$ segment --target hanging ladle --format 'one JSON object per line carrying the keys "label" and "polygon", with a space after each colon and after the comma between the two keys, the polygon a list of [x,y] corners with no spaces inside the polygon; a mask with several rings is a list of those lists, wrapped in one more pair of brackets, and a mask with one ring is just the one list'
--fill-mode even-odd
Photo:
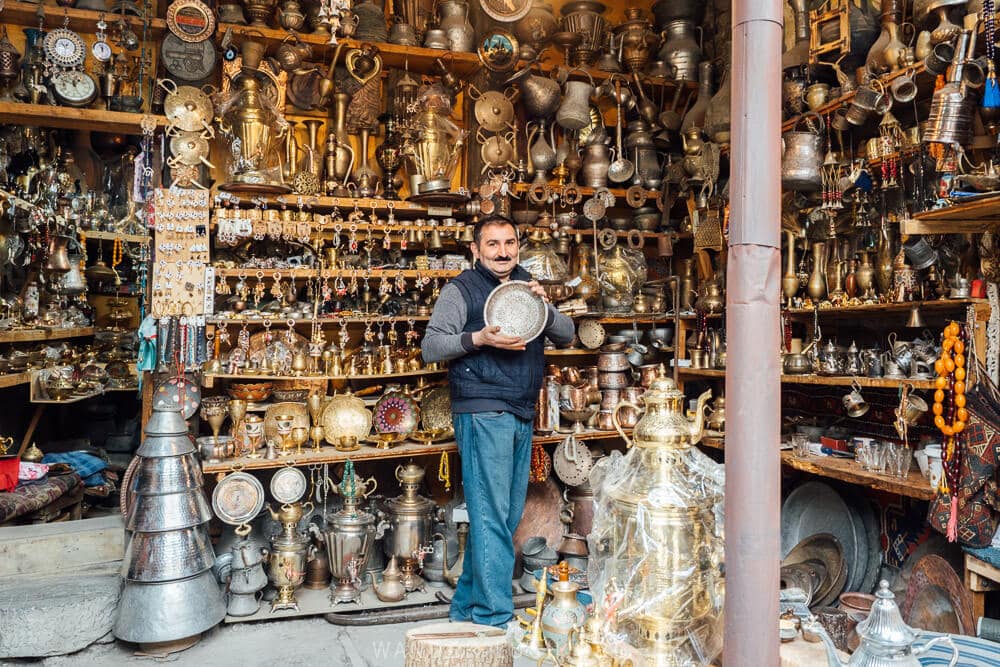
{"label": "hanging ladle", "polygon": [[[610,181],[617,183],[621,183],[628,180],[633,176],[635,169],[634,163],[624,157],[622,142],[622,107],[619,101],[616,105],[617,112],[616,123],[616,140],[615,159],[609,166],[607,174]],[[615,82],[616,92],[616,99],[620,99],[620,94],[621,82],[616,80]]]}
{"label": "hanging ladle", "polygon": [[646,96],[637,72],[633,71],[634,80],[638,91],[639,99],[636,104],[639,115],[651,126],[659,124],[658,112],[657,105]]}
{"label": "hanging ladle", "polygon": [[672,131],[676,131],[680,128],[683,121],[683,116],[677,109],[680,96],[685,87],[679,81],[676,85],[674,96],[672,102],[671,107],[662,111],[659,116],[660,124],[665,128]]}

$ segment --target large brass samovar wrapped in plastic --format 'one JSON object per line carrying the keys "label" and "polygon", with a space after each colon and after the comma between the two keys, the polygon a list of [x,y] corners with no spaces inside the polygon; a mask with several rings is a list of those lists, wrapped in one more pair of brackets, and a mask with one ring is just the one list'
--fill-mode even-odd
{"label": "large brass samovar wrapped in plastic", "polygon": [[724,469],[694,447],[703,434],[703,409],[711,394],[707,392],[699,398],[697,414],[693,423],[683,415],[684,395],[669,378],[658,377],[643,396],[644,414],[635,427],[629,451],[623,456],[617,452],[598,463],[590,475],[596,502],[593,530],[589,538],[591,551],[590,580],[599,619],[605,619],[603,631],[608,654],[638,666],[668,667],[711,664],[721,651],[721,625],[724,589],[721,568],[723,552],[722,521]]}
{"label": "large brass samovar wrapped in plastic", "polygon": [[229,143],[228,170],[230,179],[220,188],[235,191],[274,192],[286,192],[290,189],[281,182],[281,139],[287,130],[287,123],[266,95],[256,71],[248,69],[235,81],[231,94],[218,106],[219,125],[222,135]]}

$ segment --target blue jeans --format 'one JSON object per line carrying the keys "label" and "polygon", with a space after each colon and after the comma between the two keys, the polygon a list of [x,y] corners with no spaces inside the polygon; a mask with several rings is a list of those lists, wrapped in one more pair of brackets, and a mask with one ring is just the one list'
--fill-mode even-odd
{"label": "blue jeans", "polygon": [[515,561],[513,536],[523,513],[528,483],[532,440],[532,423],[507,412],[455,413],[453,420],[460,455],[464,493],[470,521],[468,542],[461,575],[452,600],[449,617],[453,620],[502,627],[513,618],[512,581]]}

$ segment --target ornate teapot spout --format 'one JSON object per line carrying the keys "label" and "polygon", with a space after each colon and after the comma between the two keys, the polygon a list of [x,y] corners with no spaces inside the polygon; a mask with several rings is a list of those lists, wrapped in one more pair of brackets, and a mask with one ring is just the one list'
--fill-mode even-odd
{"label": "ornate teapot spout", "polygon": [[443,577],[451,586],[455,587],[463,571],[463,565],[468,533],[468,524],[463,523],[458,526],[457,532],[458,546],[458,556],[454,565],[449,568],[449,556],[447,539],[443,539]]}
{"label": "ornate teapot spout", "polygon": [[691,428],[691,443],[697,443],[702,439],[704,432],[705,412],[705,408],[711,398],[712,393],[711,390],[707,390],[699,396],[693,422]]}

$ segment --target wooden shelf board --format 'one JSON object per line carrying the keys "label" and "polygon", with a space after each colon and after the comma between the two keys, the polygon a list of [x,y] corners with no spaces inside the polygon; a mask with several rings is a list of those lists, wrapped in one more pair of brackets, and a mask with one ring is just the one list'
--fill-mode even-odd
{"label": "wooden shelf board", "polygon": [[301,587],[294,592],[299,609],[291,609],[272,612],[268,601],[262,601],[258,612],[249,616],[234,617],[227,615],[222,621],[227,624],[261,621],[270,621],[330,614],[356,614],[360,617],[367,611],[395,608],[426,607],[430,605],[439,605],[447,612],[445,605],[436,598],[436,591],[441,590],[428,586],[426,590],[418,590],[407,593],[405,598],[399,602],[381,602],[376,596],[368,581],[368,586],[361,594],[360,602],[348,604],[332,602],[330,598],[330,588],[312,589]]}
{"label": "wooden shelf board", "polygon": [[[616,439],[620,439],[620,434],[616,431],[602,431],[594,430],[576,434],[576,441]],[[533,442],[537,444],[553,444],[562,442],[571,434],[567,433],[556,433],[549,435],[534,435]],[[631,428],[625,431],[627,435],[631,435]]]}
{"label": "wooden shelf board", "polygon": [[148,245],[150,241],[149,235],[126,234],[114,232],[92,231],[84,231],[83,233],[86,239],[111,240],[121,239],[124,243],[135,243]]}
{"label": "wooden shelf board", "polygon": [[936,221],[941,222],[964,221],[998,221],[997,207],[1000,203],[1000,194],[977,198],[970,201],[957,203],[950,206],[917,213],[913,215],[912,220],[922,222]]}
{"label": "wooden shelf board", "polygon": [[78,337],[92,336],[95,332],[95,327],[74,327],[70,328],[38,328],[4,331],[0,331],[0,343],[12,343],[54,340],[60,340]]}
{"label": "wooden shelf board", "polygon": [[[675,239],[690,237],[690,233],[677,232],[671,231],[668,232],[642,231],[640,233],[643,238],[657,238],[665,236],[671,236]],[[572,235],[593,236],[594,230],[589,227],[584,228],[571,228],[569,232]],[[528,231],[535,231],[552,233],[554,230],[548,227],[532,226]],[[630,230],[615,230],[616,236],[620,238],[626,237],[630,234]]]}
{"label": "wooden shelf board", "polygon": [[[862,470],[856,462],[850,459],[811,455],[803,459],[795,457],[791,451],[781,451],[781,464],[810,474],[838,480],[852,484],[921,500],[932,500],[935,495],[928,482],[916,468],[912,468],[906,478],[899,478],[881,475]],[[706,438],[699,444],[724,451],[724,438],[720,437]]]}
{"label": "wooden shelf board", "polygon": [[[15,102],[0,102],[0,124],[29,125],[35,126],[89,131],[99,127],[101,131],[113,133],[142,134],[141,122],[148,115],[139,113],[131,113],[93,109],[81,109],[48,105],[37,105]],[[166,116],[150,114],[158,127],[166,127]]]}
{"label": "wooden shelf board", "polygon": [[[401,273],[404,278],[416,278],[420,277],[435,278],[452,278],[459,274],[460,270],[450,270],[436,269],[432,270],[398,269],[375,269],[369,270],[338,269],[332,270],[328,269],[322,271],[322,277],[337,277],[350,278],[356,275],[359,279],[370,278],[379,278],[383,276],[394,278]],[[276,274],[280,274],[282,278],[314,278],[318,273],[316,269],[266,269],[248,268],[244,269],[228,268],[215,268],[216,277],[233,278],[241,275],[247,278],[254,278],[260,271],[265,278],[273,278]]]}
{"label": "wooden shelf board", "polygon": [[[923,311],[927,310],[946,311],[959,311],[969,305],[987,304],[987,299],[979,299],[965,298],[963,299],[941,299],[925,301],[900,303],[876,303],[845,307],[819,307],[819,317],[849,317],[871,313],[884,314],[888,313],[907,314],[914,307],[918,307]],[[785,311],[788,315],[811,318],[814,312],[812,308],[793,308]]]}
{"label": "wooden shelf board", "polygon": [[[394,213],[414,213],[427,214],[428,207],[422,204],[401,200],[388,200],[380,198],[361,198],[297,195],[293,194],[279,195],[268,194],[259,196],[270,206],[280,206],[283,201],[286,206],[296,210],[301,200],[304,209],[309,209],[313,210],[338,208],[352,210],[356,206],[367,214],[373,207],[380,212],[388,212],[390,202]],[[229,202],[239,206],[256,206],[253,200],[257,199],[257,195],[234,193],[226,193]],[[212,204],[216,210],[224,210],[225,207]],[[214,197],[220,192],[213,189],[213,203]]]}
{"label": "wooden shelf board", "polygon": [[356,464],[360,461],[401,458],[414,456],[435,455],[444,452],[457,452],[457,445],[453,440],[440,443],[430,444],[403,442],[388,449],[384,449],[363,445],[358,450],[347,452],[339,451],[327,444],[318,451],[305,447],[300,455],[295,453],[272,460],[261,458],[252,459],[245,457],[227,459],[218,463],[203,461],[202,468],[204,473],[221,473],[230,472],[236,465],[248,470],[259,470],[279,468],[289,465],[302,466],[320,463],[337,463],[350,459]]}
{"label": "wooden shelf board", "polygon": [[585,313],[587,314],[573,315],[574,319],[595,319],[602,324],[637,324],[660,323],[672,321],[673,317],[672,315],[660,313],[641,314],[605,315],[598,313]]}
{"label": "wooden shelf board", "polygon": [[[52,4],[42,4],[42,9],[45,15],[45,28],[63,27],[63,21],[68,17],[70,30],[91,35],[96,29],[96,25],[101,14],[105,14],[105,19],[111,26],[120,20],[121,14],[73,8],[65,8]],[[3,5],[3,19],[6,24],[37,27],[38,23],[37,13],[40,5],[36,3],[9,1]],[[150,38],[154,39],[162,36],[166,28],[165,20],[153,17],[150,22]],[[134,28],[142,29],[143,21],[139,18],[126,13],[126,22]]]}
{"label": "wooden shelf board", "polygon": [[[875,378],[844,376],[833,377],[813,375],[788,375],[782,374],[781,379],[782,383],[833,386],[849,386],[856,381],[861,387],[896,389],[905,383],[911,385],[916,389],[934,389],[934,380],[897,379],[887,378]],[[725,370],[680,368],[679,375],[683,377],[720,379],[725,378]]]}
{"label": "wooden shelf board", "polygon": [[216,380],[259,381],[313,381],[320,382],[330,380],[365,381],[379,381],[405,377],[415,377],[435,375],[446,373],[448,369],[424,369],[416,371],[399,372],[387,375],[378,374],[370,375],[307,375],[295,376],[271,375],[250,373],[232,374],[204,374],[202,381],[204,387],[213,387]]}
{"label": "wooden shelf board", "polygon": [[13,373],[0,375],[0,388],[6,388],[21,385],[30,384],[32,375],[30,370],[18,373]]}
{"label": "wooden shelf board", "polygon": [[[321,316],[316,321],[322,326],[330,326],[339,325],[342,320],[349,324],[363,324],[377,320],[383,322],[406,322],[410,321],[419,322],[429,321],[430,316],[407,316],[383,317],[373,314],[368,316],[352,316],[341,318],[337,316]],[[206,324],[212,325],[231,324],[241,324],[245,322],[252,324],[263,324],[265,318],[261,316],[257,317],[242,317],[235,315],[231,317],[212,317],[206,318]],[[295,318],[291,321],[296,325],[310,325],[315,321],[311,318]],[[286,324],[289,320],[272,317],[270,321]]]}

